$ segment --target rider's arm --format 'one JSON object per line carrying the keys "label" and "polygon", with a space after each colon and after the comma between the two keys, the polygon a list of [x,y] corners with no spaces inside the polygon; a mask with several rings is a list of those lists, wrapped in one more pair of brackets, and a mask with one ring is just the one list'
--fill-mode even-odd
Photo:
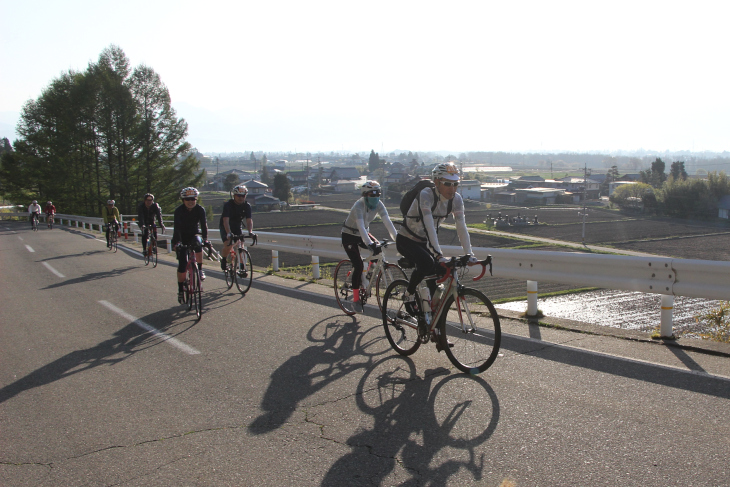
{"label": "rider's arm", "polygon": [[387,210],[385,206],[381,200],[378,206],[378,212],[392,240],[395,241],[397,232],[390,218]]}
{"label": "rider's arm", "polygon": [[252,234],[253,225],[253,221],[252,218],[248,217],[247,219],[246,217],[246,226],[249,234]]}
{"label": "rider's arm", "polygon": [[208,230],[206,214],[205,208],[199,205],[200,211],[199,209],[200,217],[200,223],[201,233],[203,241],[208,241]]}
{"label": "rider's arm", "polygon": [[[354,216],[356,220],[356,224],[361,238],[364,243],[369,247],[373,242],[365,225],[364,210],[364,201],[362,205],[358,204],[354,205],[351,211],[354,212]],[[362,202],[361,199],[358,203]]]}
{"label": "rider's arm", "polygon": [[440,246],[431,209],[434,199],[433,191],[429,188],[425,188],[419,196],[419,201],[421,212],[423,216],[423,223],[426,230],[429,245],[434,252],[440,256],[444,256]]}

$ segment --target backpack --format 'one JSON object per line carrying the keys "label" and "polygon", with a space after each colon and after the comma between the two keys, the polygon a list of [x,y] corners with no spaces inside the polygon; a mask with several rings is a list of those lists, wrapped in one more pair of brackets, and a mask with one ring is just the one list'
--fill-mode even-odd
{"label": "backpack", "polygon": [[[421,191],[425,188],[431,188],[434,193],[434,202],[431,209],[433,213],[437,205],[439,200],[434,182],[430,180],[420,180],[413,188],[406,192],[400,204],[400,209],[404,219],[407,218],[407,214],[414,200],[417,199]],[[453,200],[448,201],[447,215],[452,212]],[[419,209],[419,217],[415,217],[418,219],[423,219]]]}

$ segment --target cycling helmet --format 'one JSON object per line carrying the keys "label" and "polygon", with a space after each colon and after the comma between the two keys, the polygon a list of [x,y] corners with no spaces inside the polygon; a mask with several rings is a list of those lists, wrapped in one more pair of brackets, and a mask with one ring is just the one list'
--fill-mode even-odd
{"label": "cycling helmet", "polygon": [[37,200],[33,200],[32,203],[33,204],[37,204]]}
{"label": "cycling helmet", "polygon": [[233,196],[237,195],[241,195],[246,196],[248,192],[247,186],[243,185],[239,185],[235,187],[234,187],[232,191]]}
{"label": "cycling helmet", "polygon": [[148,193],[144,195],[143,199],[145,200],[150,197],[154,200],[154,195],[150,193]]}
{"label": "cycling helmet", "polygon": [[432,171],[432,179],[436,179],[440,178],[452,181],[459,181],[460,177],[459,170],[453,163],[449,162],[447,163],[443,163],[436,165]]}
{"label": "cycling helmet", "polygon": [[107,203],[109,205],[113,205],[115,204],[115,200],[108,200]]}
{"label": "cycling helmet", "polygon": [[51,201],[47,201],[47,205],[52,205],[52,202]]}
{"label": "cycling helmet", "polygon": [[196,188],[192,187],[186,187],[181,191],[180,196],[181,199],[190,198],[188,197],[193,197],[197,198],[199,194],[199,192]]}
{"label": "cycling helmet", "polygon": [[378,196],[382,193],[380,184],[376,181],[372,180],[368,180],[361,187],[362,191],[362,195],[374,196]]}

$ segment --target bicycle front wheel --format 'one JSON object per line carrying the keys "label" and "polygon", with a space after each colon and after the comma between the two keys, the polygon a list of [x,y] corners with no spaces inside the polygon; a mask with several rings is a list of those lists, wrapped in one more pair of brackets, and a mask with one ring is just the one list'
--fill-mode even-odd
{"label": "bicycle front wheel", "polygon": [[118,249],[118,238],[116,230],[113,235],[112,248],[113,252],[115,252],[116,253]]}
{"label": "bicycle front wheel", "polygon": [[402,279],[408,281],[408,277],[401,267],[395,264],[388,264],[380,270],[377,276],[375,287],[377,302],[381,312],[382,313],[383,308],[382,301],[388,286],[397,279]]}
{"label": "bicycle front wheel", "polygon": [[492,365],[498,354],[501,340],[501,331],[499,318],[491,301],[481,292],[475,289],[464,288],[455,301],[453,295],[448,297],[444,305],[447,312],[443,314],[438,326],[443,346],[450,361],[461,371],[473,375],[483,372]]}
{"label": "bicycle front wheel", "polygon": [[191,291],[191,299],[193,302],[193,306],[195,310],[197,318],[200,319],[202,314],[202,283],[200,277],[199,271],[197,270],[193,273],[194,285]]}
{"label": "bicycle front wheel", "polygon": [[249,252],[245,249],[239,249],[239,262],[235,269],[236,275],[236,286],[241,294],[245,294],[250,288],[252,281],[252,266]]}
{"label": "bicycle front wheel", "polygon": [[220,258],[225,258],[226,262],[225,276],[225,280],[228,290],[231,289],[235,281],[235,268],[237,264],[237,259],[235,251],[231,251],[228,256],[222,257]]}
{"label": "bicycle front wheel", "polygon": [[147,247],[144,251],[143,254],[143,258],[145,265],[148,265],[150,261],[150,256],[152,248],[151,247],[152,243],[150,238],[147,243]]}
{"label": "bicycle front wheel", "polygon": [[408,285],[408,281],[399,279],[391,283],[386,290],[383,299],[382,315],[385,334],[392,348],[398,353],[405,356],[413,354],[419,347],[421,343],[418,336],[418,323],[417,318],[409,314],[405,308],[404,298]]}
{"label": "bicycle front wheel", "polygon": [[353,293],[352,284],[353,264],[348,260],[341,260],[338,264],[335,270],[334,279],[334,291],[337,303],[342,310],[346,314],[350,316],[356,314],[353,302]]}
{"label": "bicycle front wheel", "polygon": [[[158,261],[158,250],[157,243],[156,239],[152,239],[152,250],[151,254],[150,259],[153,265],[153,267],[157,267]],[[148,245],[150,245],[149,243],[148,241]]]}

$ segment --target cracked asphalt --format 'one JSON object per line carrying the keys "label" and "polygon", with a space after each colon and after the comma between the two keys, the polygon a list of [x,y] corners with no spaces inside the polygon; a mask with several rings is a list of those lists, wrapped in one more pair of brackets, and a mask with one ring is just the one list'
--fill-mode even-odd
{"label": "cracked asphalt", "polygon": [[389,349],[374,307],[353,318],[340,313],[327,287],[260,274],[245,297],[227,288],[212,264],[206,266],[204,314],[200,321],[176,303],[174,270],[166,256],[156,270],[145,266],[134,252],[107,253],[104,243],[68,228],[32,233],[22,223],[0,222],[0,486],[110,486],[387,485],[436,486],[447,485],[530,486],[577,485],[728,486],[730,434],[730,349],[724,345],[705,346],[698,342],[662,343],[638,333],[609,334],[598,327],[546,318],[541,326],[504,313],[502,354],[488,371],[474,378],[456,372],[445,356],[429,346],[404,359]]}

